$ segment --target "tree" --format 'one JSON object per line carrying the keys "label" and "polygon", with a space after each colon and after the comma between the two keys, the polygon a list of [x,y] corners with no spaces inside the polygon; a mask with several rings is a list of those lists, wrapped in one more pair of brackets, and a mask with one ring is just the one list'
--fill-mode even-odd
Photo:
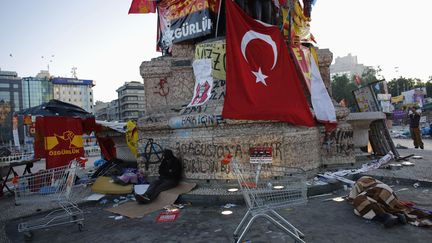
{"label": "tree", "polygon": [[343,98],[347,102],[347,106],[351,108],[357,107],[356,106],[354,101],[354,97],[352,93],[353,90],[357,89],[356,84],[345,75],[339,76],[341,75],[337,75],[332,78],[332,86],[331,84],[333,97],[337,102],[340,102]]}
{"label": "tree", "polygon": [[421,81],[420,79],[414,78],[416,79],[410,78],[408,78],[400,77],[396,79],[392,79],[388,84],[389,93],[391,93],[393,97],[401,95],[402,92],[410,90],[416,87],[424,87],[424,85]]}
{"label": "tree", "polygon": [[381,70],[382,69],[378,66],[377,70],[371,67],[367,67],[363,72],[361,76],[362,78],[362,85],[364,86],[371,83],[378,81],[377,76]]}

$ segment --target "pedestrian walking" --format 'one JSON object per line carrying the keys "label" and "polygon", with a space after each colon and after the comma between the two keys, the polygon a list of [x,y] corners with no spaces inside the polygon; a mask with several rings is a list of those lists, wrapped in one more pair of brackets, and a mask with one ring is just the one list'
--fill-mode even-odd
{"label": "pedestrian walking", "polygon": [[414,147],[424,149],[424,145],[422,141],[421,135],[419,127],[421,112],[422,111],[417,108],[419,107],[413,106],[415,107],[411,107],[408,114],[409,115],[410,133],[412,140],[413,138]]}

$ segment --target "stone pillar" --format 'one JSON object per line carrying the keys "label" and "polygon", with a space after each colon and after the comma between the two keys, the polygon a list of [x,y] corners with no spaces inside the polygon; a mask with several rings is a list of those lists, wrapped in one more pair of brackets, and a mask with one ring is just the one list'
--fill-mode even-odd
{"label": "stone pillar", "polygon": [[332,95],[331,83],[330,72],[330,66],[332,62],[333,57],[333,53],[328,49],[318,49],[317,52],[319,68],[320,70],[321,76],[328,91],[330,95],[331,97]]}
{"label": "stone pillar", "polygon": [[[336,111],[336,115],[338,123],[337,128],[330,134],[325,134],[324,128],[321,129],[321,139],[322,143],[321,156],[323,166],[342,164],[351,164],[355,162],[354,152],[353,131],[352,126],[345,121],[350,113],[348,108],[341,106],[333,100]],[[330,72],[330,67],[333,57],[333,53],[328,49],[318,49],[317,51],[320,73],[326,87],[331,97],[332,95],[331,81]]]}

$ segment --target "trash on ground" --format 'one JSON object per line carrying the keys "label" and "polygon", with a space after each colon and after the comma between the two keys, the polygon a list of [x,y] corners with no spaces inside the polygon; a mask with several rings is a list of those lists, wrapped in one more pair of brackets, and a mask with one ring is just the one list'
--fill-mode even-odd
{"label": "trash on ground", "polygon": [[395,192],[399,192],[409,190],[408,188],[402,188],[400,189],[395,191]]}
{"label": "trash on ground", "polygon": [[85,198],[84,200],[89,201],[98,201],[104,197],[105,197],[105,194],[95,193]]}
{"label": "trash on ground", "polygon": [[236,204],[234,204],[228,203],[223,206],[223,207],[229,209],[227,208],[231,208],[237,206]]}
{"label": "trash on ground", "polygon": [[139,195],[140,195],[144,194],[147,190],[149,186],[149,184],[141,184],[139,185],[134,185],[134,192]]}
{"label": "trash on ground", "polygon": [[220,228],[218,229],[217,229],[213,232],[216,232],[214,233],[219,232],[223,230]]}
{"label": "trash on ground", "polygon": [[407,149],[409,148],[400,144],[397,144],[396,147],[398,149]]}
{"label": "trash on ground", "polygon": [[175,211],[171,212],[162,212],[157,216],[156,221],[157,223],[166,222],[174,222],[178,217],[180,213],[180,211]]}
{"label": "trash on ground", "polygon": [[388,165],[389,169],[394,170],[399,170],[403,167],[402,166],[401,164],[395,164],[393,163]]}
{"label": "trash on ground", "polygon": [[116,220],[120,220],[124,218],[123,216],[117,216],[113,218]]}
{"label": "trash on ground", "polygon": [[408,161],[406,161],[401,163],[403,166],[413,166],[416,164]]}
{"label": "trash on ground", "polygon": [[413,184],[413,187],[416,188],[420,187],[420,183],[418,182],[417,182]]}
{"label": "trash on ground", "polygon": [[132,189],[133,189],[132,185],[123,186],[110,182],[110,177],[101,176],[99,177],[98,177],[94,183],[91,188],[92,192],[104,194],[120,194],[122,195],[132,193]]}
{"label": "trash on ground", "polygon": [[417,155],[411,157],[414,159],[421,159],[424,157]]}

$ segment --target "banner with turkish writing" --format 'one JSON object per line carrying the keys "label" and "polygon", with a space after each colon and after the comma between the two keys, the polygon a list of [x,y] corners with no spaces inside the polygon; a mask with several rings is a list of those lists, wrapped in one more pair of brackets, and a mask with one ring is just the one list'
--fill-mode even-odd
{"label": "banner with turkish writing", "polygon": [[205,36],[213,33],[216,26],[216,13],[218,12],[219,0],[164,0],[159,2],[157,6],[159,17],[159,27],[161,33],[158,40],[159,46],[163,49],[167,49],[171,48],[172,44]]}
{"label": "banner with turkish writing", "polygon": [[70,161],[76,158],[84,156],[82,124],[81,118],[61,117],[38,117],[36,120],[37,133],[40,135],[37,137],[43,136],[43,141],[44,153],[46,160],[46,169],[54,168],[66,165],[68,165]]}
{"label": "banner with turkish writing", "polygon": [[226,83],[227,87],[222,116],[225,118],[251,120],[274,120],[285,121],[296,125],[311,126],[316,125],[313,118],[294,66],[293,62],[290,58],[288,49],[278,28],[253,19],[243,12],[238,5],[231,1],[226,1]]}

